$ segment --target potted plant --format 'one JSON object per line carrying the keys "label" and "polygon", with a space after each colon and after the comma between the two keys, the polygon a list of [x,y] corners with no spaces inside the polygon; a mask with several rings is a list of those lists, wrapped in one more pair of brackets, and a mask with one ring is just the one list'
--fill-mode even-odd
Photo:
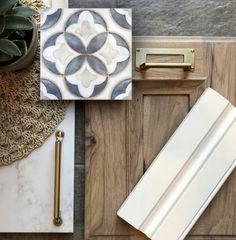
{"label": "potted plant", "polygon": [[22,69],[28,66],[32,62],[35,55],[37,49],[38,39],[38,34],[37,25],[34,20],[32,16],[35,14],[35,10],[23,5],[17,0],[1,0],[0,7],[0,72],[14,71]]}

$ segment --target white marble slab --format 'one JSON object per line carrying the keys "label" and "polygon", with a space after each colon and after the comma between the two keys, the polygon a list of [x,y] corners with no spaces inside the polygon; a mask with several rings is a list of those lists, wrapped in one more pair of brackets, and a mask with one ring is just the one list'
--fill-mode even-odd
{"label": "white marble slab", "polygon": [[52,8],[55,8],[53,7],[58,8],[68,8],[69,6],[68,0],[51,0],[51,4],[49,3]]}
{"label": "white marble slab", "polygon": [[55,134],[51,135],[40,148],[33,151],[28,157],[9,166],[0,168],[0,232],[73,232],[73,212],[74,190],[74,132],[75,126],[74,117],[74,103],[71,103],[67,110],[65,118],[62,123],[58,125],[58,130],[62,130],[66,133],[62,143],[61,189],[61,215],[63,219],[63,224],[59,227],[53,226],[53,210],[54,188],[54,156]]}
{"label": "white marble slab", "polygon": [[43,0],[45,4],[49,7],[56,8],[68,8],[69,5],[68,0]]}

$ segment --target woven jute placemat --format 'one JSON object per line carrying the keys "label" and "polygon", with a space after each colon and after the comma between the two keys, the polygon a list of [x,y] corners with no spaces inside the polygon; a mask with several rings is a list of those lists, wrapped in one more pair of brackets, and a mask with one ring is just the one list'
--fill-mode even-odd
{"label": "woven jute placemat", "polygon": [[[38,49],[33,64],[26,69],[16,72],[1,73],[0,76],[0,166],[8,165],[27,156],[35,149],[41,146],[46,139],[53,133],[54,133],[58,125],[64,118],[67,105],[64,101],[40,101],[39,96],[40,86],[39,88],[40,70],[40,49]],[[36,3],[37,1],[27,0],[27,1]]]}

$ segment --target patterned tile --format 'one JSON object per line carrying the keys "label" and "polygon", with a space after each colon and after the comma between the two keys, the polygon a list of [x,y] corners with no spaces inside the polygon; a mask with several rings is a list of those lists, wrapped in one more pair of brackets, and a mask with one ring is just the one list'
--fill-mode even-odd
{"label": "patterned tile", "polygon": [[51,9],[42,11],[41,16],[41,70],[40,95],[41,99],[53,100],[60,99],[99,99],[128,100],[132,98],[131,63],[131,42],[132,36],[131,9],[106,9]]}

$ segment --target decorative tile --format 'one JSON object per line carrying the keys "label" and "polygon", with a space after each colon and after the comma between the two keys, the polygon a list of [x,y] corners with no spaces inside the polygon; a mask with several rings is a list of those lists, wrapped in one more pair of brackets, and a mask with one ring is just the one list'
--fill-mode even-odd
{"label": "decorative tile", "polygon": [[40,95],[41,99],[49,99],[53,100],[58,99],[100,99],[127,100],[131,99],[132,93],[132,87],[131,44],[132,36],[131,9],[50,9],[42,11],[41,16],[41,44],[42,48],[41,53],[41,87]]}
{"label": "decorative tile", "polygon": [[117,85],[114,89],[112,93],[112,99],[129,99],[132,93],[131,94],[132,88],[132,83],[131,79],[126,79],[128,80],[125,80],[117,84]]}
{"label": "decorative tile", "polygon": [[44,99],[53,100],[57,100],[62,99],[62,96],[60,90],[54,83],[49,80],[43,79],[41,79],[41,94],[43,98]]}

